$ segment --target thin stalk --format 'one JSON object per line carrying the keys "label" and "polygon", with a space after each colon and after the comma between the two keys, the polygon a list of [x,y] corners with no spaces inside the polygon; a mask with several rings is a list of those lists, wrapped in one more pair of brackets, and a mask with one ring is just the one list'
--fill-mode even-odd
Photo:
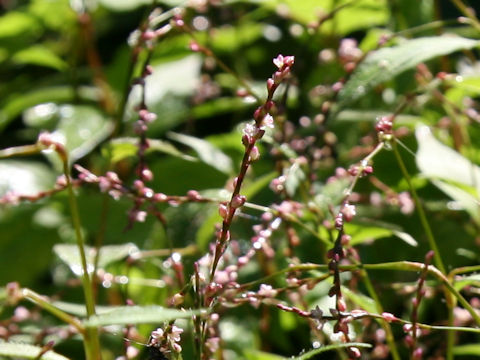
{"label": "thin stalk", "polygon": [[[390,350],[393,360],[401,360],[395,341],[393,333],[390,324],[382,320],[381,325],[385,331],[386,335],[386,340]],[[372,284],[367,271],[363,270],[361,274],[363,278],[367,291],[372,299],[374,300],[376,307],[378,313],[384,313],[383,307],[379,298]]]}
{"label": "thin stalk", "polygon": [[392,147],[397,161],[403,176],[407,182],[410,191],[412,195],[419,218],[426,235],[429,243],[430,249],[434,251],[434,261],[436,266],[441,272],[445,274],[446,270],[444,265],[435,239],[422,205],[414,187],[411,180],[410,176],[408,172],[401,156],[398,150],[397,143],[394,138],[392,142]]}
{"label": "thin stalk", "polygon": [[475,16],[475,12],[472,8],[468,7],[460,0],[451,0],[452,3],[459,9],[461,13],[469,19],[473,27],[478,31],[480,31],[480,23],[479,19]]}
{"label": "thin stalk", "polygon": [[53,305],[43,296],[37,293],[32,290],[27,288],[23,288],[22,293],[23,297],[36,305],[49,312],[56,317],[64,322],[69,324],[75,328],[81,334],[85,334],[85,328],[81,322],[76,318],[64,312]]}
{"label": "thin stalk", "polygon": [[[70,172],[67,158],[62,156],[63,168],[66,179],[69,202],[72,219],[82,266],[82,282],[86,305],[87,317],[88,318],[95,314],[95,305],[92,284],[88,271],[88,267],[84,247],[84,239],[81,231],[79,211],[72,185],[70,177]],[[89,327],[84,335],[84,345],[87,359],[92,360],[101,359],[100,347],[98,335],[98,329],[94,327]]]}

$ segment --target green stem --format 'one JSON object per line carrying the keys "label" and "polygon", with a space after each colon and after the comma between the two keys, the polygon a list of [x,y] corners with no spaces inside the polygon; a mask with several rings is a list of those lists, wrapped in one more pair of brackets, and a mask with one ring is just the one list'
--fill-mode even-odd
{"label": "green stem", "polygon": [[[391,327],[389,323],[381,320],[381,325],[385,331],[386,335],[386,340],[390,350],[393,360],[401,360],[395,341],[393,333]],[[379,298],[372,284],[367,271],[363,270],[361,273],[368,293],[375,302],[377,311],[379,313],[384,313],[383,307]]]}
{"label": "green stem", "polygon": [[402,158],[398,150],[396,139],[393,139],[392,143],[392,147],[399,166],[403,176],[407,182],[410,191],[414,200],[418,215],[423,228],[427,237],[429,243],[430,249],[434,251],[434,261],[436,266],[441,272],[445,274],[446,270],[441,257],[440,252],[425,213],[422,205],[419,198],[413,185],[409,174],[404,163]]}
{"label": "green stem", "polygon": [[472,8],[468,7],[460,0],[451,0],[451,1],[470,21],[473,27],[478,31],[480,31],[480,22],[476,16],[474,11]]}
{"label": "green stem", "polygon": [[[84,247],[84,241],[81,229],[79,212],[70,177],[70,171],[67,158],[61,156],[63,161],[63,167],[66,178],[68,195],[72,219],[82,266],[82,282],[86,305],[87,317],[88,318],[95,314],[95,305],[92,284],[89,274],[87,262]],[[101,359],[100,346],[98,335],[98,329],[94,327],[89,327],[84,335],[84,346],[87,360],[96,360]]]}
{"label": "green stem", "polygon": [[59,309],[53,305],[44,297],[30,289],[26,288],[22,288],[22,293],[23,297],[38,306],[49,312],[55,316],[59,319],[75,327],[80,334],[85,334],[85,328],[81,322],[77,319]]}

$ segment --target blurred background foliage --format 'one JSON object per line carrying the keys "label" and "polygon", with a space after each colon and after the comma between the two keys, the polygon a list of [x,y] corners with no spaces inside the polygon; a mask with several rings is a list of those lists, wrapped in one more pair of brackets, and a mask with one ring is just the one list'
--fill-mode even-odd
{"label": "blurred background foliage", "polygon": [[[479,30],[469,21],[456,21],[462,14],[451,1],[443,0],[246,0],[190,1],[110,0],[4,0],[0,2],[0,144],[2,148],[34,143],[41,131],[55,132],[64,138],[72,161],[99,175],[113,169],[127,185],[136,178],[137,142],[133,128],[140,89],[128,87],[139,72],[146,53],[139,54],[141,61],[132,64],[132,37],[155,6],[167,11],[176,6],[184,8],[184,18],[197,42],[211,50],[215,57],[194,53],[188,48],[193,36],[175,28],[157,43],[149,60],[155,71],[146,80],[146,105],[159,117],[147,130],[151,145],[145,158],[154,175],[153,190],[170,195],[184,195],[192,189],[214,198],[225,198],[225,192],[238,170],[243,153],[240,126],[251,119],[256,106],[253,98],[237,96],[242,86],[236,77],[218,65],[221,61],[262,96],[266,95],[265,82],[274,70],[271,60],[279,54],[295,56],[294,76],[283,91],[281,121],[282,136],[271,134],[261,144],[262,159],[253,165],[243,190],[250,202],[267,207],[282,200],[268,187],[272,178],[288,174],[287,197],[306,206],[300,222],[315,232],[316,236],[294,224],[300,240],[294,254],[299,262],[324,263],[332,234],[323,228],[330,206],[336,206],[347,184],[328,184],[337,167],[348,167],[361,159],[376,140],[374,124],[377,117],[401,109],[395,126],[402,141],[416,157],[402,149],[405,163],[425,207],[447,269],[479,264],[479,195],[480,131],[477,99],[480,94],[480,69],[478,63]],[[176,248],[190,249],[184,256],[185,274],[192,274],[192,264],[209,249],[219,217],[216,204],[193,203],[161,207],[166,226],[153,216],[127,230],[131,199],[112,200],[91,185],[77,189],[83,229],[89,246],[111,246],[112,259],[101,265],[107,272],[132,279],[128,286],[118,284],[98,286],[98,303],[104,305],[124,304],[127,297],[139,304],[164,304],[178,289],[163,281],[172,274],[165,261],[169,254],[131,264],[124,261],[128,245],[144,250]],[[0,206],[0,285],[14,280],[43,294],[76,304],[83,301],[65,255],[69,250],[58,245],[75,243],[65,194],[61,192],[39,201]],[[385,150],[374,159],[374,171],[383,186],[362,179],[358,186],[358,218],[346,228],[364,264],[401,260],[422,261],[429,247],[416,215],[402,210],[391,196],[409,189],[392,153]],[[245,306],[222,313],[221,331],[227,358],[270,359],[254,349],[290,356],[312,347],[314,339],[305,320],[274,308]],[[0,195],[10,192],[33,195],[53,188],[62,166],[53,154],[0,161]],[[409,317],[408,284],[414,284],[417,275],[392,272],[373,272],[371,278],[387,310],[401,316]],[[262,261],[251,263],[240,276],[244,282],[260,278],[289,265],[288,244],[284,229],[273,234],[274,261],[262,268]],[[242,249],[247,250],[261,212],[245,208],[245,215],[236,219],[231,233]],[[361,56],[371,53],[352,74],[346,70],[338,49],[345,38],[357,40]],[[32,342],[43,329],[63,326],[45,315],[40,322],[24,321],[17,339]],[[435,293],[421,306],[421,322],[434,323],[445,321],[445,304],[435,300]],[[82,359],[79,339],[65,341],[51,330],[58,351],[74,359]],[[328,303],[328,284],[321,283],[305,295],[304,303],[308,308]],[[121,333],[103,339],[106,360],[122,352]],[[434,333],[424,339],[429,357],[443,353],[443,334]],[[468,299],[478,296],[478,278],[472,277],[463,288]],[[192,358],[191,331],[184,336],[184,359]],[[372,299],[349,297],[352,308],[363,307]],[[473,335],[459,335],[458,345],[479,342]],[[5,327],[14,309],[4,305],[1,316]],[[377,50],[384,37],[388,48],[405,46],[392,53]],[[432,127],[432,133],[414,131],[421,123]],[[338,80],[344,83],[340,93],[334,89]],[[352,291],[365,294],[362,283]],[[147,339],[149,327],[138,329]],[[394,329],[400,345],[402,329]],[[307,165],[295,162],[305,156]],[[416,66],[425,62],[424,73]],[[300,141],[313,138],[308,146]],[[388,61],[380,67],[378,59]]]}

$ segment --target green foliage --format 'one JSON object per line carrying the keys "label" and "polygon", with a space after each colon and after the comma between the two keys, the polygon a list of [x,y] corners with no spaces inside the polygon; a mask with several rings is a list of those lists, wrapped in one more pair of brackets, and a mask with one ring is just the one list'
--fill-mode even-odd
{"label": "green foliage", "polygon": [[[222,1],[138,0],[36,0],[0,2],[0,23],[0,305],[0,358],[36,358],[50,340],[56,344],[41,359],[103,359],[127,357],[124,336],[141,352],[129,358],[144,359],[144,345],[151,345],[169,359],[347,359],[360,351],[363,358],[414,358],[420,348],[424,357],[478,357],[479,295],[480,171],[480,74],[478,68],[480,22],[461,0],[301,0],[226,0]],[[400,326],[414,322],[421,328],[410,347]],[[296,57],[290,70],[289,60],[277,55]],[[274,128],[269,128],[267,112],[274,120]],[[430,250],[437,250],[432,259],[424,257]]]}

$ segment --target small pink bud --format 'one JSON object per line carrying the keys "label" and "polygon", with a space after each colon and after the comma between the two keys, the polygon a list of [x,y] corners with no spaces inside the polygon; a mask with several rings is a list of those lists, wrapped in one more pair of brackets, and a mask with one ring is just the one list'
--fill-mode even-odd
{"label": "small pink bud", "polygon": [[392,322],[397,320],[396,316],[388,312],[383,312],[382,315],[383,319],[388,322]]}
{"label": "small pink bud", "polygon": [[156,35],[155,31],[149,30],[145,30],[147,31],[143,32],[142,37],[145,40],[151,40],[155,38],[156,36]]}
{"label": "small pink bud", "polygon": [[257,146],[254,146],[251,151],[250,156],[250,161],[255,162],[253,161],[257,161],[260,157],[260,154]]}
{"label": "small pink bud", "polygon": [[356,210],[354,205],[346,204],[345,204],[341,212],[343,214],[345,221],[350,222],[356,214]]}
{"label": "small pink bud", "polygon": [[224,219],[227,217],[228,213],[228,209],[226,205],[224,204],[220,204],[219,207],[218,211],[219,211],[220,216]]}
{"label": "small pink bud", "polygon": [[242,195],[238,194],[232,198],[230,206],[235,209],[240,207],[243,206],[246,201],[246,197]]}
{"label": "small pink bud", "polygon": [[194,52],[200,52],[201,50],[201,48],[199,44],[195,41],[191,41],[189,45],[190,50]]}
{"label": "small pink bud", "polygon": [[146,181],[152,181],[153,179],[153,174],[151,170],[147,169],[143,169],[142,172],[142,178]]}
{"label": "small pink bud", "polygon": [[197,190],[190,190],[187,192],[187,196],[189,200],[195,201],[200,199],[201,197]]}

